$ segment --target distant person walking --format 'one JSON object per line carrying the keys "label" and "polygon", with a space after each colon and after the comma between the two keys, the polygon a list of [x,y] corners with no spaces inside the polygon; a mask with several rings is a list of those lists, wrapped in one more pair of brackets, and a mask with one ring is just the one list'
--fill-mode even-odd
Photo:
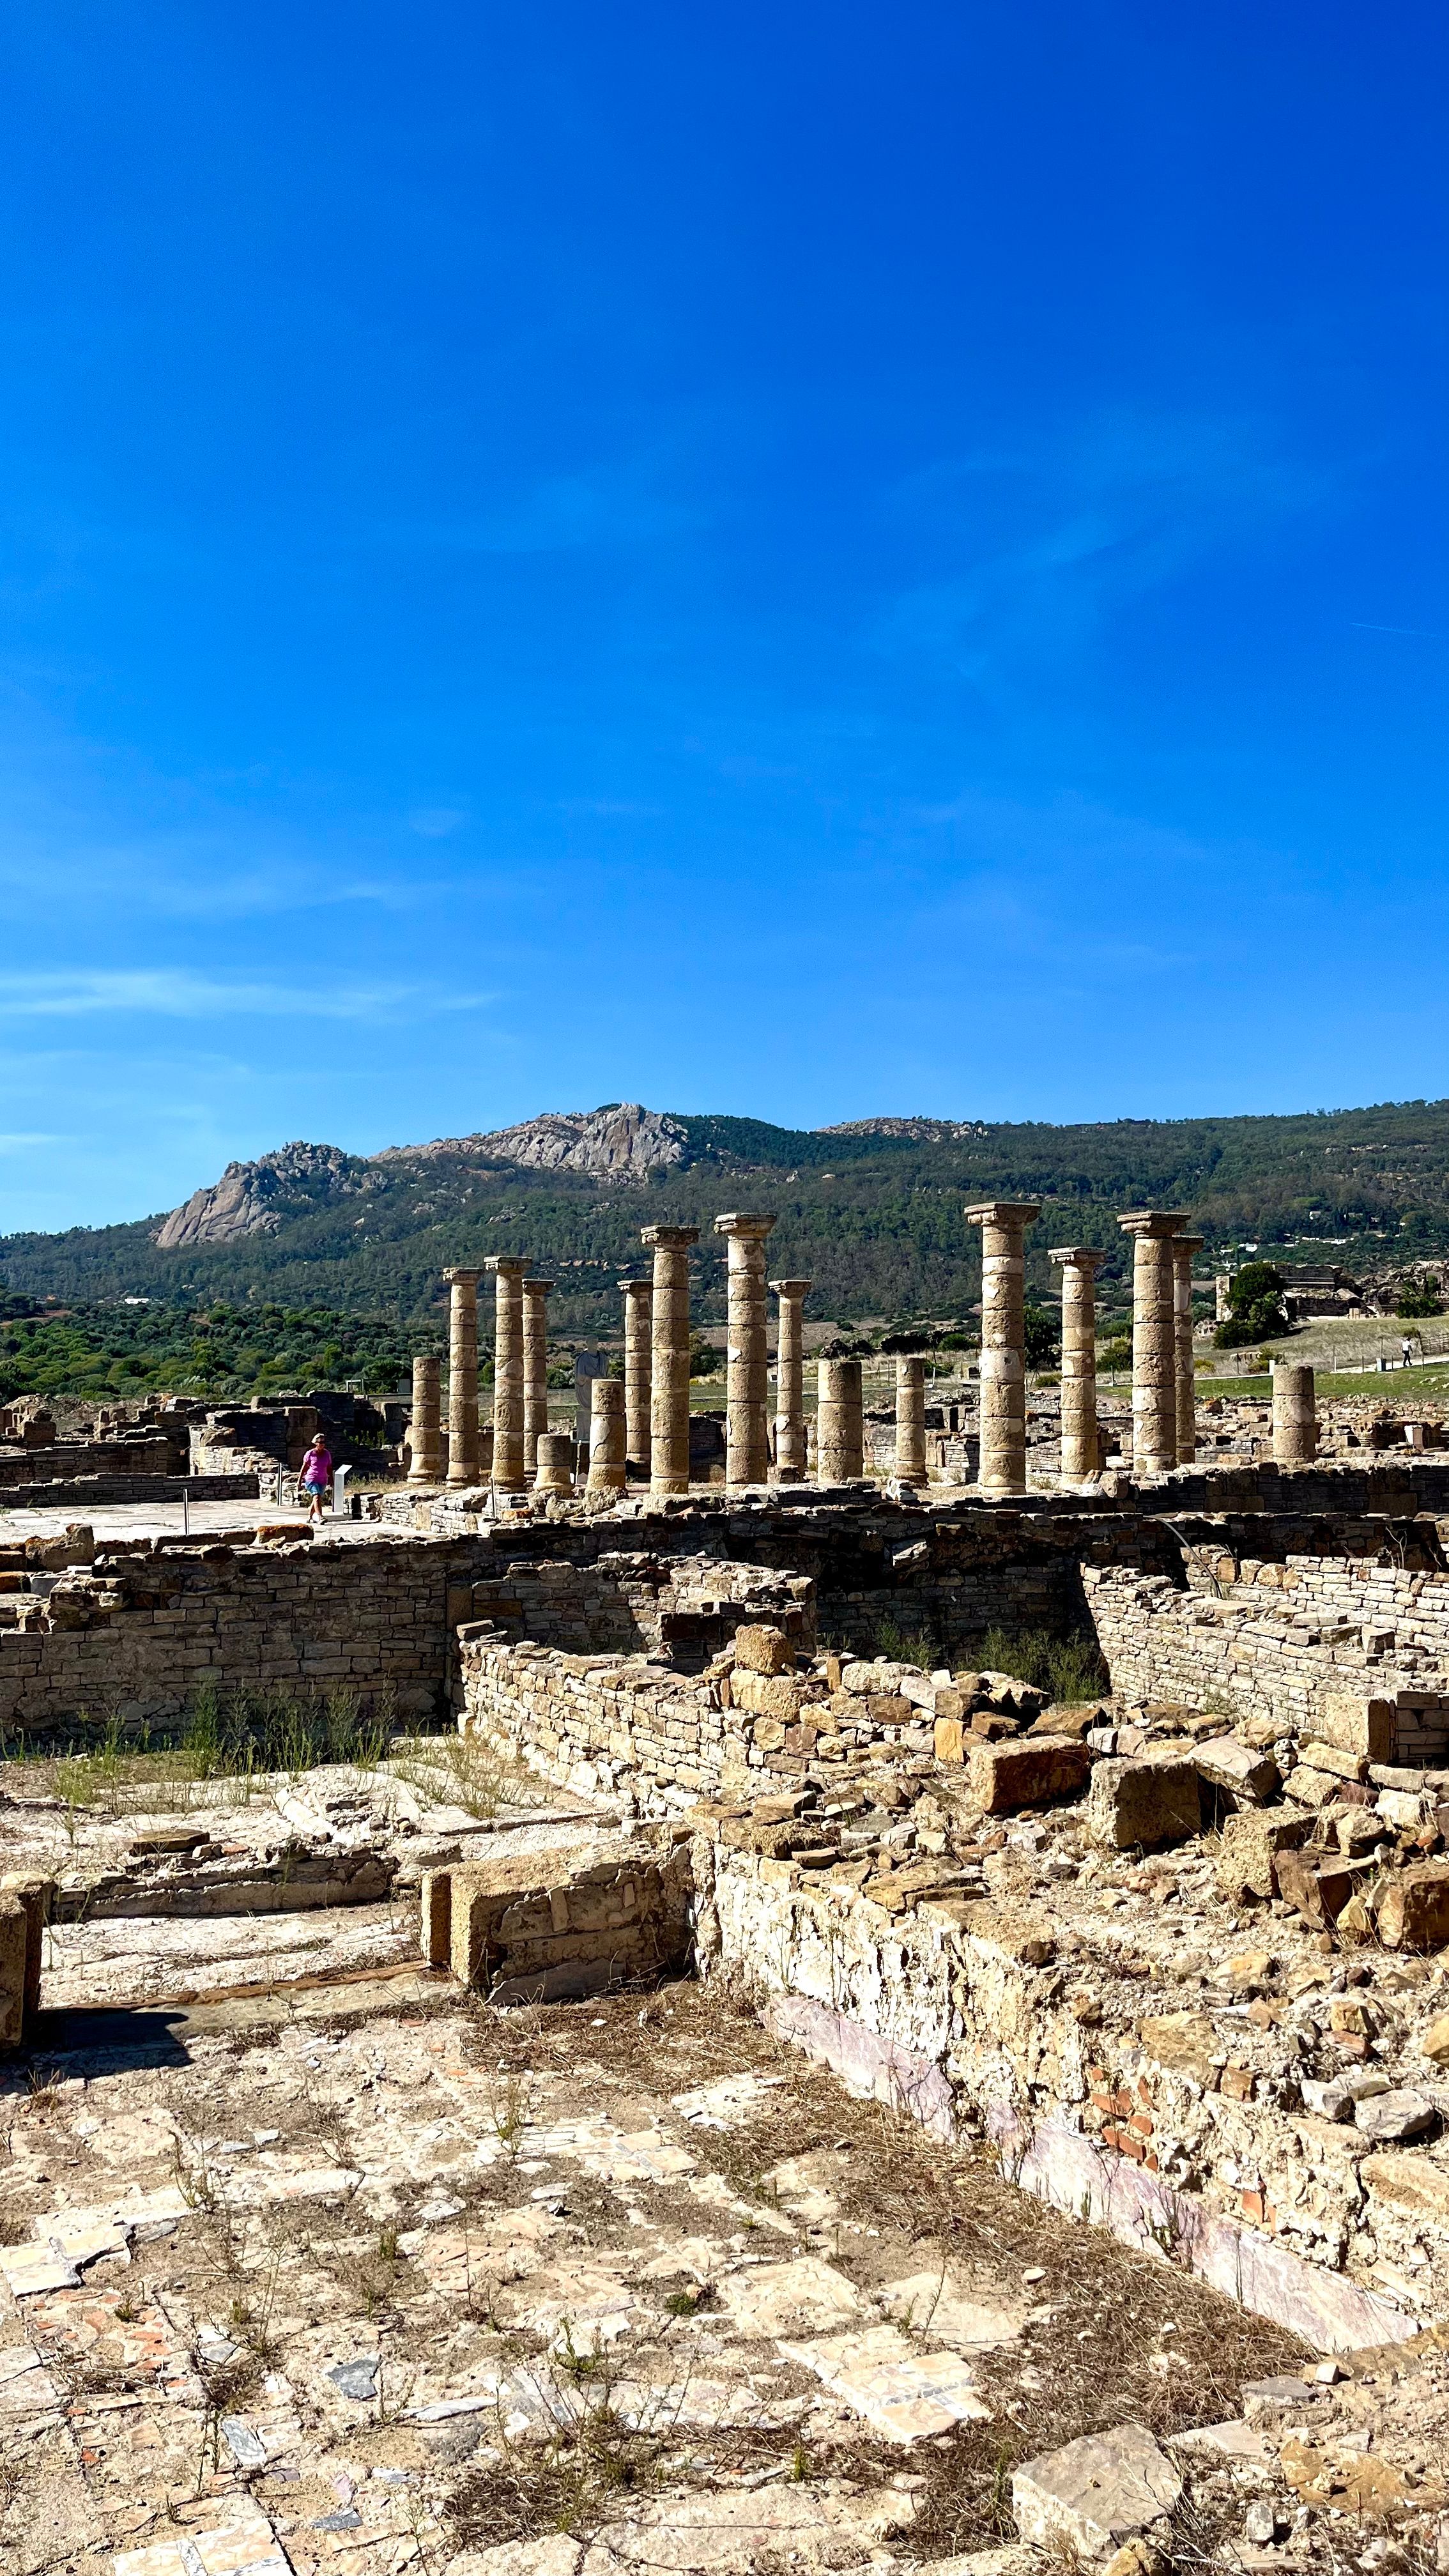
{"label": "distant person walking", "polygon": [[308,1513],[309,1527],[320,1527],[325,1499],[333,1480],[333,1460],[320,1431],[306,1452],[301,1471],[301,1485],[309,1507]]}
{"label": "distant person walking", "polygon": [[1401,1342],[1402,1365],[1406,1368],[1411,1365],[1413,1354],[1413,1338],[1405,1335]]}

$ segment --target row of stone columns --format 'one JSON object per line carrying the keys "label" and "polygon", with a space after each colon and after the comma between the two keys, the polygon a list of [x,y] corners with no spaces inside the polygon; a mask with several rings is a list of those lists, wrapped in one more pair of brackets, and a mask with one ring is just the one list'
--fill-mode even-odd
{"label": "row of stone columns", "polygon": [[[590,1490],[622,1491],[630,1465],[648,1474],[655,1498],[686,1495],[689,1488],[689,1252],[699,1239],[697,1228],[651,1225],[641,1235],[653,1255],[652,1278],[624,1280],[624,1382],[596,1379],[590,1437]],[[484,1460],[477,1399],[477,1269],[446,1271],[451,1291],[447,1484],[475,1486],[486,1471],[497,1488],[516,1492],[539,1473],[539,1445],[547,1433],[547,1280],[529,1278],[527,1261],[503,1254],[483,1265],[495,1282],[495,1384],[490,1458]],[[806,1471],[802,1309],[809,1281],[766,1278],[771,1215],[735,1211],[714,1220],[727,1245],[726,1485],[755,1486],[769,1479],[767,1286],[779,1299],[774,1476],[797,1482]],[[1133,1239],[1133,1461],[1139,1471],[1156,1472],[1193,1459],[1196,1451],[1190,1261],[1201,1245],[1175,1211],[1136,1210],[1118,1220]],[[981,1440],[979,1483],[987,1492],[1021,1492],[1026,1486],[1025,1231],[1041,1214],[1036,1202],[987,1202],[964,1211],[982,1235]],[[1095,1278],[1103,1253],[1079,1244],[1051,1250],[1062,1269],[1061,1473],[1070,1483],[1098,1471]],[[863,1406],[859,1362],[820,1362],[816,1475],[822,1483],[851,1481],[863,1474]],[[902,1356],[897,1369],[896,1477],[906,1485],[925,1482],[923,1361]],[[412,1483],[436,1483],[441,1469],[438,1363],[415,1362]],[[558,1457],[550,1450],[550,1490]]]}
{"label": "row of stone columns", "polygon": [[[1182,1233],[1187,1218],[1175,1212],[1138,1209],[1118,1219],[1134,1240],[1133,1305],[1133,1464],[1139,1472],[1158,1472],[1196,1458],[1196,1424],[1190,1264],[1203,1239]],[[993,1202],[966,1208],[966,1218],[982,1230],[981,1449],[978,1481],[985,1491],[1020,1492],[1026,1485],[1024,1234],[1041,1212],[1035,1203]],[[1055,1247],[1048,1257],[1062,1266],[1061,1475],[1068,1483],[1095,1475],[1100,1465],[1096,1388],[1096,1272],[1105,1255],[1091,1246]]]}

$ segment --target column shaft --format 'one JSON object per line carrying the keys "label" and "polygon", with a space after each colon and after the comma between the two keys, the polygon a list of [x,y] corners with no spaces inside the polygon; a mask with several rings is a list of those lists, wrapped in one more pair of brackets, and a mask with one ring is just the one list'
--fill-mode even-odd
{"label": "column shaft", "polygon": [[448,1430],[449,1434],[447,1481],[449,1488],[471,1487],[479,1483],[479,1438],[477,1300],[478,1270],[453,1268],[443,1273],[450,1290]]}
{"label": "column shaft", "polygon": [[1311,1366],[1278,1362],[1273,1369],[1272,1413],[1273,1455],[1276,1462],[1286,1465],[1313,1461],[1317,1451],[1315,1374]]}
{"label": "column shaft", "polygon": [[440,1363],[436,1356],[414,1355],[412,1375],[412,1413],[410,1427],[409,1485],[436,1485],[442,1478],[442,1446],[440,1400]]}
{"label": "column shaft", "polygon": [[1052,1249],[1048,1258],[1062,1265],[1062,1350],[1060,1395],[1061,1477],[1064,1482],[1079,1482],[1099,1473],[1100,1447],[1097,1421],[1095,1276],[1104,1254],[1087,1246]]}
{"label": "column shaft", "polygon": [[574,1440],[568,1432],[545,1432],[538,1434],[534,1491],[536,1495],[548,1492],[567,1495],[573,1492],[573,1466]]}
{"label": "column shaft", "polygon": [[1187,1222],[1184,1215],[1163,1211],[1133,1211],[1118,1221],[1134,1238],[1133,1309],[1133,1469],[1137,1474],[1159,1474],[1169,1471],[1177,1462],[1177,1389],[1175,1267],[1171,1239]]}
{"label": "column shaft", "polygon": [[627,1482],[626,1443],[626,1390],[622,1381],[599,1377],[593,1381],[587,1490],[591,1495],[624,1492]]}
{"label": "column shaft", "polygon": [[987,1492],[1023,1492],[1026,1488],[1025,1326],[1024,1321],[1024,1229],[1040,1215],[1039,1204],[989,1203],[965,1209],[967,1221],[982,1228],[982,1289],[980,1488]]}
{"label": "column shaft", "polygon": [[861,1479],[864,1469],[862,1367],[859,1360],[840,1359],[818,1362],[817,1463],[816,1474],[819,1485],[830,1485]]}
{"label": "column shaft", "polygon": [[525,1475],[536,1471],[538,1437],[548,1429],[547,1362],[547,1297],[554,1282],[529,1277],[522,1282],[523,1316],[523,1431]]}
{"label": "column shaft", "polygon": [[896,1425],[895,1476],[900,1483],[921,1486],[927,1482],[925,1451],[925,1363],[920,1356],[898,1355],[896,1362]]}
{"label": "column shaft", "polygon": [[1174,1299],[1174,1336],[1176,1396],[1176,1446],[1179,1465],[1196,1461],[1196,1406],[1192,1304],[1192,1263],[1195,1254],[1203,1248],[1204,1238],[1179,1235],[1172,1240]]}
{"label": "column shaft", "polygon": [[530,1265],[517,1256],[495,1256],[484,1264],[495,1278],[495,1328],[492,1483],[504,1492],[520,1492],[524,1485],[525,1368],[524,1361],[523,1279]]}
{"label": "column shaft", "polygon": [[766,1239],[776,1220],[772,1215],[734,1213],[717,1216],[714,1229],[727,1238],[727,1290],[726,1485],[736,1487],[764,1484],[769,1477]]}
{"label": "column shaft", "polygon": [[790,1279],[770,1282],[778,1299],[778,1326],[776,1364],[775,1475],[778,1482],[801,1481],[808,1466],[803,1398],[803,1301],[811,1283]]}
{"label": "column shaft", "polygon": [[624,1344],[627,1461],[638,1471],[648,1474],[650,1463],[650,1429],[653,1325],[652,1318],[653,1282],[646,1278],[621,1282],[625,1301]]}
{"label": "column shaft", "polygon": [[686,1495],[689,1488],[689,1248],[699,1240],[697,1228],[653,1226],[643,1229],[641,1239],[654,1253],[650,1450],[651,1492],[657,1496]]}

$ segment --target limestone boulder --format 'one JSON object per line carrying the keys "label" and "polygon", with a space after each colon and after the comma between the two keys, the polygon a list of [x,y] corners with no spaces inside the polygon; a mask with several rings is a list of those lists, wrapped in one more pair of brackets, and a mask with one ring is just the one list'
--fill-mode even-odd
{"label": "limestone boulder", "polygon": [[1192,1838],[1201,1830],[1201,1806],[1197,1763],[1191,1754],[1155,1759],[1103,1759],[1096,1764],[1083,1817],[1088,1835],[1101,1846],[1112,1849],[1155,1848]]}
{"label": "limestone boulder", "polygon": [[788,1674],[795,1668],[795,1650],[786,1635],[777,1627],[763,1623],[740,1626],[735,1632],[733,1643],[736,1674],[742,1671],[765,1676]]}
{"label": "limestone boulder", "polygon": [[1301,1848],[1313,1830],[1310,1817],[1252,1809],[1229,1816],[1224,1823],[1214,1867],[1219,1890],[1228,1902],[1238,1906],[1250,1896],[1266,1902],[1274,1894],[1274,1864],[1278,1853]]}
{"label": "limestone boulder", "polygon": [[1279,1896],[1296,1909],[1306,1924],[1317,1930],[1333,1928],[1361,1883],[1363,1872],[1340,1860],[1315,1860],[1303,1851],[1280,1851],[1275,1861],[1274,1876]]}
{"label": "limestone boulder", "polygon": [[733,1706],[748,1714],[790,1725],[798,1717],[802,1703],[801,1686],[786,1672],[769,1675],[737,1664],[730,1676],[730,1695]]}
{"label": "limestone boulder", "polygon": [[1312,1730],[1315,1737],[1346,1752],[1361,1755],[1370,1761],[1381,1763],[1393,1761],[1397,1721],[1394,1705],[1385,1698],[1331,1693],[1324,1696],[1314,1715]]}
{"label": "limestone boulder", "polygon": [[1278,1766],[1270,1754],[1245,1744],[1235,1733],[1216,1736],[1196,1747],[1195,1760],[1200,1777],[1211,1786],[1229,1794],[1241,1804],[1257,1807],[1266,1803],[1281,1785]]}
{"label": "limestone boulder", "polygon": [[974,1805],[985,1814],[1006,1813],[1077,1794],[1086,1784],[1093,1764],[1089,1749],[1074,1740],[1028,1737],[992,1744],[971,1739],[967,1767],[968,1792]]}
{"label": "limestone boulder", "polygon": [[1129,2422],[1100,2435],[1086,2437],[1024,2463],[1011,2478],[1013,2507],[1021,2540],[1057,2554],[1073,2549],[1083,2558],[1100,2561],[1176,2508],[1183,2484],[1180,2475],[1145,2427]]}
{"label": "limestone boulder", "polygon": [[1414,1865],[1392,1875],[1384,1889],[1376,1913],[1378,1937],[1388,1949],[1424,1952],[1435,1951],[1449,1945],[1449,1862],[1432,1861]]}
{"label": "limestone boulder", "polygon": [[1355,2128],[1378,2143],[1394,2143],[1422,2137],[1436,2127],[1438,2114],[1432,2101],[1412,2088],[1396,2087],[1355,2104]]}

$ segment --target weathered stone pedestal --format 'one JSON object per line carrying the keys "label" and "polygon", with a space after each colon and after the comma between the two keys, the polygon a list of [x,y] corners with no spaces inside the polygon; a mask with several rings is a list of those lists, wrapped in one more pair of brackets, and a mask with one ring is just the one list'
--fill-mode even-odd
{"label": "weathered stone pedestal", "polygon": [[923,1357],[901,1354],[896,1359],[896,1418],[895,1473],[898,1483],[921,1488],[927,1481],[925,1450],[925,1365]]}
{"label": "weathered stone pedestal", "polygon": [[1177,1462],[1177,1381],[1175,1265],[1171,1239],[1185,1226],[1186,1216],[1178,1212],[1139,1210],[1120,1216],[1120,1227],[1134,1238],[1133,1309],[1133,1469],[1138,1475],[1167,1473]]}
{"label": "weathered stone pedestal", "polygon": [[823,1486],[859,1480],[864,1475],[863,1399],[862,1366],[858,1359],[837,1359],[818,1362],[818,1395],[816,1481]]}
{"label": "weathered stone pedestal", "polygon": [[479,1449],[477,1290],[480,1272],[475,1269],[450,1268],[442,1274],[450,1289],[447,1485],[451,1489],[476,1486],[480,1478]]}
{"label": "weathered stone pedestal", "polygon": [[1061,1478],[1066,1483],[1085,1481],[1099,1473],[1101,1461],[1097,1411],[1095,1276],[1105,1254],[1085,1245],[1053,1248],[1048,1259],[1062,1266],[1062,1347],[1060,1396]]}
{"label": "weathered stone pedestal", "polygon": [[537,1278],[525,1278],[522,1283],[523,1315],[523,1458],[526,1477],[536,1471],[538,1439],[548,1429],[547,1362],[547,1298],[554,1282]]}
{"label": "weathered stone pedestal", "polygon": [[599,1377],[593,1380],[587,1492],[593,1496],[623,1492],[627,1484],[626,1445],[626,1388],[621,1381]]}
{"label": "weathered stone pedestal", "polygon": [[1014,1493],[1026,1491],[1026,1392],[1024,1298],[1024,1232],[1041,1215],[1039,1204],[994,1202],[966,1207],[966,1221],[982,1228],[982,1316],[979,1486],[987,1493]]}
{"label": "weathered stone pedestal", "polygon": [[715,1217],[715,1231],[727,1238],[726,1486],[737,1487],[763,1484],[769,1475],[766,1240],[776,1221],[773,1215],[732,1212]]}
{"label": "weathered stone pedestal", "polygon": [[687,1495],[689,1488],[689,1250],[699,1239],[697,1228],[652,1226],[642,1230],[641,1239],[654,1254],[650,1470],[651,1492],[656,1497]]}
{"label": "weathered stone pedestal", "polygon": [[409,1429],[410,1451],[408,1482],[410,1486],[436,1486],[443,1477],[443,1458],[440,1395],[440,1364],[437,1356],[415,1355],[412,1372],[412,1411]]}
{"label": "weathered stone pedestal", "polygon": [[811,1283],[805,1280],[783,1279],[770,1282],[778,1301],[774,1475],[777,1483],[801,1482],[807,1467],[807,1448],[803,1396],[803,1302]]}
{"label": "weathered stone pedestal", "polygon": [[1311,1462],[1316,1456],[1317,1442],[1315,1373],[1311,1366],[1279,1362],[1273,1367],[1272,1408],[1273,1457],[1278,1464],[1287,1465]]}
{"label": "weathered stone pedestal", "polygon": [[536,1495],[546,1493],[570,1495],[574,1488],[573,1462],[574,1458],[574,1443],[572,1435],[566,1432],[543,1432],[538,1435],[534,1489]]}
{"label": "weathered stone pedestal", "polygon": [[492,1484],[502,1492],[520,1492],[524,1488],[524,1415],[523,1280],[530,1264],[520,1256],[492,1256],[484,1265],[495,1279],[495,1327]]}
{"label": "weathered stone pedestal", "polygon": [[638,1473],[647,1475],[650,1471],[653,1322],[653,1279],[630,1278],[620,1283],[624,1299],[624,1341],[626,1429],[627,1464]]}

